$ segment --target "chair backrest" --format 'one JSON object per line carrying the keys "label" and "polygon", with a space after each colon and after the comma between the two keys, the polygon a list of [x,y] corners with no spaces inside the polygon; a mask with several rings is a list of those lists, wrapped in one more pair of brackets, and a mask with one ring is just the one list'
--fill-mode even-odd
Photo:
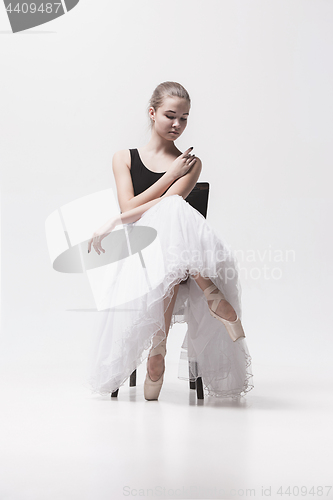
{"label": "chair backrest", "polygon": [[206,219],[208,206],[209,188],[209,182],[198,182],[190,193],[185,200],[194,208],[198,210]]}

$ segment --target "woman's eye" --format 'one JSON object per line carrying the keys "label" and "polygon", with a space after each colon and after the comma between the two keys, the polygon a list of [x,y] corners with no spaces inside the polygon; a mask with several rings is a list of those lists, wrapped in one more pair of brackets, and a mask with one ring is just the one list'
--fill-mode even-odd
{"label": "woman's eye", "polygon": [[[166,114],[167,118],[172,119],[175,117],[171,116],[167,116]],[[180,119],[183,121],[187,121],[187,119],[183,118]]]}

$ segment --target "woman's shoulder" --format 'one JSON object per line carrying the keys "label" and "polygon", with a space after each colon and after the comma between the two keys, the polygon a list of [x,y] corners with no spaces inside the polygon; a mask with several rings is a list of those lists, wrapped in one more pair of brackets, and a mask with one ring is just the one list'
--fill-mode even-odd
{"label": "woman's shoulder", "polygon": [[115,152],[113,155],[112,161],[114,165],[123,165],[125,164],[130,170],[131,164],[131,154],[130,149],[123,149]]}

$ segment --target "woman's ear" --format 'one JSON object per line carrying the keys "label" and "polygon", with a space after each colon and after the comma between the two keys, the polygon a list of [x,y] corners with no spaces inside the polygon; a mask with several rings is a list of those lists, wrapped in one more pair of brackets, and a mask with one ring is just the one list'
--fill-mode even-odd
{"label": "woman's ear", "polygon": [[154,121],[155,121],[155,111],[153,107],[150,107],[149,110],[149,115],[151,120]]}

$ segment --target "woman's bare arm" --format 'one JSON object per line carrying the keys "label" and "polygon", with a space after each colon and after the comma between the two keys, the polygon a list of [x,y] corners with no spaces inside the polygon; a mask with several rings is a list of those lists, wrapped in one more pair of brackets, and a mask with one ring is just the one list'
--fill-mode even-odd
{"label": "woman's bare arm", "polygon": [[182,177],[176,180],[173,184],[161,198],[162,199],[168,196],[171,196],[177,194],[183,197],[185,200],[194,188],[199,178],[202,168],[202,163],[200,159],[196,156],[196,162],[189,171]]}
{"label": "woman's bare arm", "polygon": [[128,163],[129,150],[120,150],[115,153],[113,157],[112,164],[113,171],[117,188],[118,202],[122,213],[126,212],[146,204],[151,201],[156,199],[162,195],[177,179],[174,173],[170,172],[166,172],[162,177],[143,192],[136,196],[134,196],[134,192],[132,180]]}
{"label": "woman's bare arm", "polygon": [[202,168],[202,163],[200,159],[196,157],[198,159],[187,174],[178,179],[174,183],[162,197],[152,200],[142,205],[132,209],[128,210],[117,217],[116,224],[114,225],[133,223],[140,219],[143,213],[167,196],[171,196],[177,194],[185,199],[193,189],[200,175]]}
{"label": "woman's bare arm", "polygon": [[106,252],[101,246],[101,241],[118,225],[132,223],[140,219],[143,213],[167,196],[178,195],[186,198],[194,187],[199,177],[202,167],[201,161],[198,157],[195,163],[187,173],[178,179],[174,183],[163,196],[152,200],[142,205],[111,218],[102,227],[95,231],[88,243],[88,254],[91,250],[91,246],[93,243],[95,249],[98,254]]}

